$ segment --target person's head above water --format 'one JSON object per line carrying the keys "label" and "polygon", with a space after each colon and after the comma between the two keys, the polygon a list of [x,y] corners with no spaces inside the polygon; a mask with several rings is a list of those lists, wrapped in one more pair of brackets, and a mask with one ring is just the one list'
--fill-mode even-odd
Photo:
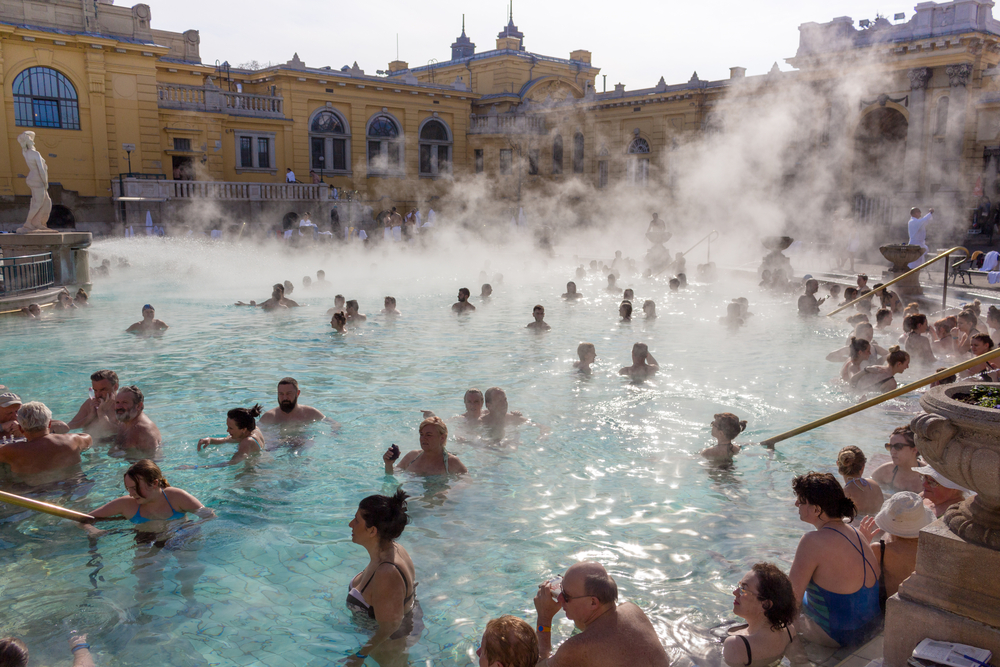
{"label": "person's head above water", "polygon": [[532,314],[536,321],[542,321],[544,317],[545,313],[545,309],[542,305],[538,304],[533,307]]}
{"label": "person's head above water", "polygon": [[406,500],[408,496],[400,487],[393,496],[377,495],[368,496],[360,502],[355,518],[351,523],[353,529],[352,538],[357,542],[359,537],[371,541],[377,541],[383,547],[387,547],[401,535],[405,527],[409,522]]}
{"label": "person's head above water", "polygon": [[522,619],[508,614],[497,619],[493,619],[488,622],[482,637],[481,645],[477,652],[479,659],[479,667],[493,667],[497,665],[504,667],[535,667],[539,659],[539,650],[537,636],[534,628]]}
{"label": "person's head above water", "polygon": [[[0,639],[0,664],[4,667],[28,667],[29,655],[27,646],[19,639],[15,637],[7,637]],[[537,639],[536,637],[535,655],[537,656]],[[533,629],[531,637],[535,637]]]}
{"label": "person's head above water", "polygon": [[277,387],[277,398],[280,410],[285,413],[290,413],[295,409],[300,392],[297,381],[291,377],[286,377],[279,380]]}
{"label": "person's head above water", "polygon": [[863,474],[867,461],[866,456],[860,448],[854,445],[848,445],[840,450],[837,460],[838,470],[841,475],[847,477],[858,477]]}
{"label": "person's head above water", "polygon": [[263,410],[261,404],[256,404],[250,408],[235,408],[228,411],[227,416],[227,427],[231,436],[243,435],[243,432],[252,433],[256,427],[256,419],[262,414]]}
{"label": "person's head above water", "polygon": [[489,387],[484,394],[485,407],[489,410],[491,414],[506,414],[508,406],[508,400],[504,390],[498,387]]}
{"label": "person's head above water", "polygon": [[672,291],[678,291],[680,287],[680,280],[677,278],[671,278],[669,282],[669,289]]}
{"label": "person's head above water", "polygon": [[892,319],[892,312],[890,308],[883,307],[878,309],[876,312],[876,324],[881,327],[891,325]]}
{"label": "person's head above water", "polygon": [[887,364],[894,373],[900,373],[907,369],[909,364],[910,356],[906,351],[900,349],[898,345],[889,347],[889,354],[887,357]]}
{"label": "person's head above water", "polygon": [[141,488],[144,486],[150,489],[158,489],[169,488],[170,486],[162,472],[155,462],[149,459],[143,459],[138,461],[128,468],[123,476],[126,489],[129,490],[129,480],[134,486],[136,495],[142,498],[146,498]]}
{"label": "person's head above water", "polygon": [[852,362],[857,363],[866,359],[870,356],[870,342],[864,338],[852,337],[850,343],[850,350],[849,355]]}
{"label": "person's head above water", "polygon": [[631,302],[634,298],[634,291],[630,288],[624,289],[623,298],[624,299]]}
{"label": "person's head above water", "polygon": [[395,297],[391,296],[386,296],[384,299],[384,305],[387,310],[395,309],[397,303]]}
{"label": "person's head above water", "polygon": [[484,397],[482,392],[476,388],[471,388],[465,392],[463,399],[464,405],[467,412],[472,414],[477,417],[479,416],[483,408],[484,402]]}
{"label": "person's head above water", "polygon": [[491,295],[493,290],[491,285],[487,283],[484,283],[481,288],[481,297],[488,297]]}
{"label": "person's head above water", "polygon": [[345,309],[348,315],[354,315],[358,314],[359,309],[359,305],[357,300],[352,300],[347,301],[345,305]]}
{"label": "person's head above water", "polygon": [[609,274],[607,278],[609,287],[610,286],[614,286],[616,283],[617,278],[616,277],[612,272],[611,274]]}
{"label": "person's head above water", "polygon": [[338,331],[342,331],[346,325],[346,316],[342,311],[338,311],[333,314],[331,321],[331,326]]}
{"label": "person's head above water", "polygon": [[292,282],[288,280],[283,281],[284,291],[287,294],[291,294],[294,290],[294,286]]}
{"label": "person's head above water", "polygon": [[734,413],[723,413],[715,414],[713,420],[712,425],[713,429],[717,429],[720,433],[730,440],[736,437],[746,429],[747,424],[747,420],[741,420]]}
{"label": "person's head above water", "polygon": [[629,301],[625,300],[621,302],[619,309],[619,314],[623,320],[627,320],[631,318],[633,307],[632,309],[632,305]]}
{"label": "person's head above water", "polygon": [[805,294],[810,295],[817,293],[819,288],[819,284],[818,280],[811,278],[806,281],[805,288]]}
{"label": "person's head above water", "polygon": [[830,520],[846,518],[851,522],[857,514],[857,508],[853,500],[847,498],[839,481],[830,473],[810,472],[794,478],[792,486],[797,498],[796,505],[805,508],[805,517],[799,516],[805,520]]}
{"label": "person's head above water", "polygon": [[346,300],[344,296],[340,294],[336,294],[334,298],[335,308],[343,308]]}
{"label": "person's head above water", "polygon": [[642,307],[643,312],[649,317],[654,316],[655,314],[655,305],[654,301],[650,300],[645,300]]}
{"label": "person's head above water", "polygon": [[567,283],[566,289],[568,294],[572,294],[576,293],[577,289],[577,286],[575,282],[571,281]]}
{"label": "person's head above water", "polygon": [[272,288],[272,298],[279,300],[283,298],[285,291],[285,287],[281,284],[274,284]]}
{"label": "person's head above water", "polygon": [[461,287],[458,292],[458,302],[465,302],[470,297],[471,293],[469,289],[465,287]]}
{"label": "person's head above water", "polygon": [[580,361],[587,363],[592,363],[596,358],[596,349],[594,343],[584,342],[578,345],[577,351]]}
{"label": "person's head above water", "polygon": [[634,364],[644,362],[649,353],[647,344],[638,342],[633,345],[631,353]]}

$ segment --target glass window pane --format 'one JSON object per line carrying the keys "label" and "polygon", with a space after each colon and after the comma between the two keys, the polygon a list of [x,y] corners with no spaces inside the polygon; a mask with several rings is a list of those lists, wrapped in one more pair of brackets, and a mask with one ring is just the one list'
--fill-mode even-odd
{"label": "glass window pane", "polygon": [[258,168],[270,168],[270,142],[269,138],[258,138]]}
{"label": "glass window pane", "polygon": [[512,164],[512,149],[500,149],[500,174],[511,174]]}
{"label": "glass window pane", "polygon": [[58,104],[55,100],[39,99],[33,100],[34,126],[41,127],[60,128]]}
{"label": "glass window pane", "polygon": [[240,167],[252,167],[252,137],[242,136],[239,138],[240,146]]}
{"label": "glass window pane", "polygon": [[482,173],[484,169],[484,153],[482,149],[474,149],[475,173]]}
{"label": "glass window pane", "polygon": [[427,122],[421,130],[420,134],[420,138],[424,140],[435,141],[448,141],[448,136],[447,131],[444,126],[440,121],[433,120]]}
{"label": "glass window pane", "polygon": [[552,169],[552,174],[561,174],[563,170],[563,144],[561,136],[557,135],[553,140],[552,153],[553,164]]}
{"label": "glass window pane", "polygon": [[311,137],[311,165],[313,170],[321,170],[326,169],[325,158],[325,140],[320,137]]}
{"label": "glass window pane", "polygon": [[529,175],[538,175],[539,149],[533,149],[528,152],[529,162],[529,169],[528,171]]}
{"label": "glass window pane", "polygon": [[329,168],[336,170],[347,170],[346,157],[346,141],[343,139],[333,139],[332,142],[332,164]]}
{"label": "glass window pane", "polygon": [[381,142],[375,141],[368,141],[368,153],[369,169],[376,172],[384,170],[384,164],[378,164],[381,156]]}
{"label": "glass window pane", "polygon": [[432,173],[431,160],[431,146],[427,144],[421,144],[419,148],[419,168],[421,174],[428,174]]}
{"label": "glass window pane", "polygon": [[379,137],[394,138],[398,136],[398,130],[395,124],[390,118],[383,116],[379,116],[370,124],[368,135],[374,137]]}
{"label": "glass window pane", "polygon": [[450,146],[440,145],[437,148],[437,167],[439,173],[450,172]]}
{"label": "glass window pane", "polygon": [[395,169],[401,167],[401,157],[400,144],[391,141],[388,146],[388,167]]}

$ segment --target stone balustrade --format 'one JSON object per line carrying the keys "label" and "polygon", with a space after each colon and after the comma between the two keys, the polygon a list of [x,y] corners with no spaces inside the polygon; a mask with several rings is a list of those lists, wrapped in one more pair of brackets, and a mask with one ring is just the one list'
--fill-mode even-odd
{"label": "stone balustrade", "polygon": [[157,99],[159,108],[224,113],[232,115],[265,118],[285,118],[283,110],[283,97],[277,96],[225,91],[215,86],[190,86],[175,84],[157,83]]}
{"label": "stone balustrade", "polygon": [[173,180],[157,180],[124,178],[113,182],[116,200],[124,197],[128,200],[182,200],[207,199],[237,201],[321,201],[329,199],[331,188],[329,184],[274,183],[259,183]]}
{"label": "stone balustrade", "polygon": [[536,115],[500,114],[496,115],[471,115],[469,134],[546,134],[545,117]]}

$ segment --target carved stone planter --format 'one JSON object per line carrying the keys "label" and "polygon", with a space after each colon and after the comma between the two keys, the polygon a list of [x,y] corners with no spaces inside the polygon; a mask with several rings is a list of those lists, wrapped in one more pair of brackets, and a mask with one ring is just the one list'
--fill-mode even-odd
{"label": "carved stone planter", "polygon": [[790,261],[788,257],[782,254],[782,251],[790,247],[794,241],[793,237],[781,236],[762,237],[761,242],[764,247],[770,251],[763,259],[761,264],[758,270],[758,274],[762,274],[766,270],[773,273],[777,270],[782,270],[785,274],[786,279],[792,278],[792,269]]}
{"label": "carved stone planter", "polygon": [[[880,253],[894,266],[885,273],[886,279],[892,279],[909,271],[908,264],[919,258],[924,252],[923,247],[905,244],[891,244],[880,247]],[[919,280],[919,272],[914,274],[893,285],[893,289],[901,294],[908,295],[917,295],[923,293]]]}
{"label": "carved stone planter", "polygon": [[935,387],[922,396],[920,402],[925,412],[912,421],[918,450],[931,465],[949,479],[976,492],[975,496],[949,509],[942,519],[950,530],[967,541],[1000,551],[1000,410],[972,405],[954,399],[954,395],[967,394],[970,388],[983,382],[976,382]]}

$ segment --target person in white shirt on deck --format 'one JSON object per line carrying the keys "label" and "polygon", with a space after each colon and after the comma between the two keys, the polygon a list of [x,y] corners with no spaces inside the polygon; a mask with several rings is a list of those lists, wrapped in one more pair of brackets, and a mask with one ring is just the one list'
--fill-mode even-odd
{"label": "person in white shirt on deck", "polygon": [[[921,217],[921,210],[915,207],[910,210],[911,217],[908,223],[909,244],[921,246],[925,252],[929,249],[926,243],[926,227],[932,220],[934,209],[929,207],[928,215]],[[925,255],[922,256],[907,266],[912,269],[917,267],[925,261]]]}

